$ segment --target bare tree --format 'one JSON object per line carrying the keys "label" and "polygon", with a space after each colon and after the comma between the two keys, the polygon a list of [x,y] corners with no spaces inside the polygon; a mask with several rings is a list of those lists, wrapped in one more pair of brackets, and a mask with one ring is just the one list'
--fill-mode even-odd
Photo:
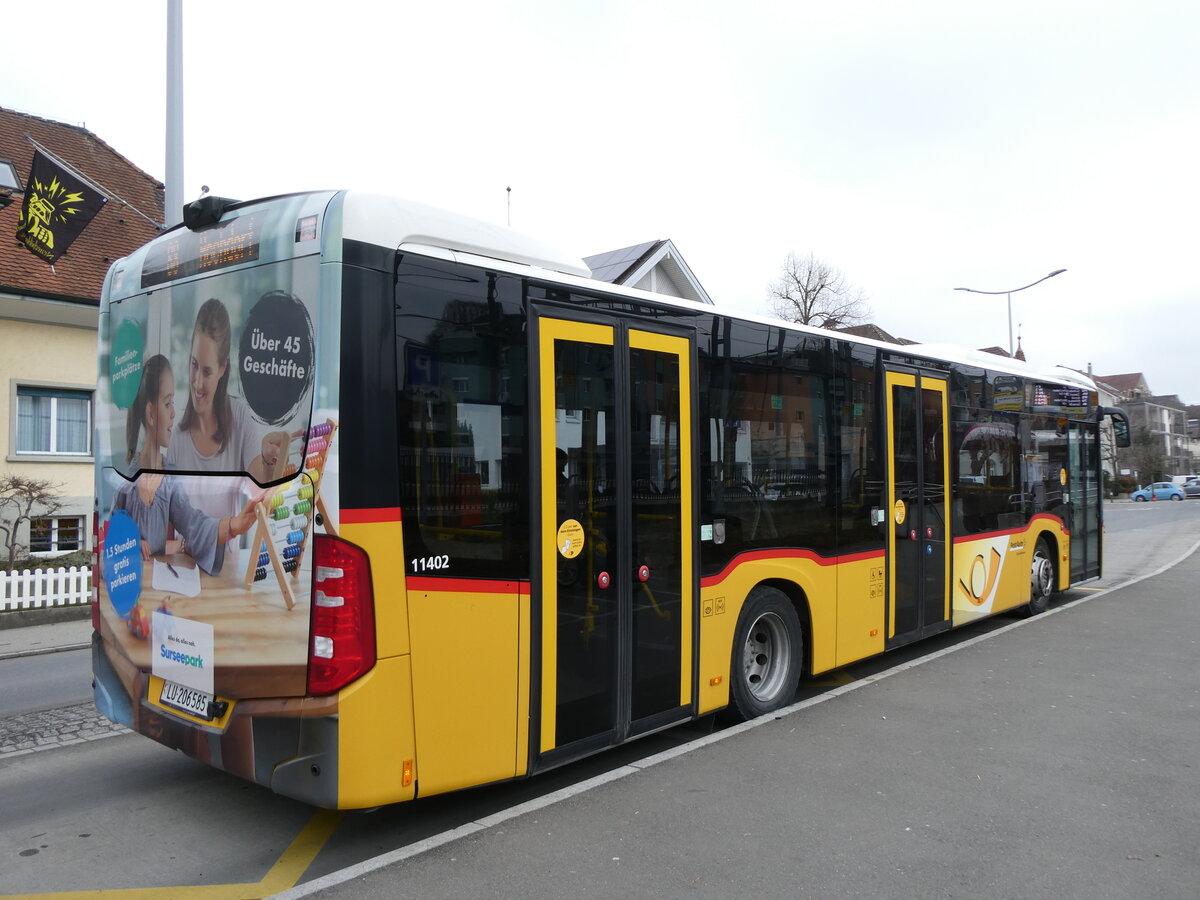
{"label": "bare tree", "polygon": [[51,516],[63,506],[57,492],[64,486],[46,480],[30,478],[25,476],[9,474],[0,477],[0,538],[7,553],[10,566],[14,565],[17,559],[27,553],[29,548],[18,541],[21,525],[39,516]]}
{"label": "bare tree", "polygon": [[872,314],[866,297],[860,289],[850,285],[841,271],[818,259],[811,253],[801,258],[790,252],[779,278],[769,286],[770,307],[772,312],[785,320],[825,328],[838,328],[865,323]]}

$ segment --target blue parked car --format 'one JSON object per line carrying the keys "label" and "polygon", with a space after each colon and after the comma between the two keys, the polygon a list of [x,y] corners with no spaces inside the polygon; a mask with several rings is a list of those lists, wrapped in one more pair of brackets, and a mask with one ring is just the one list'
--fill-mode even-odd
{"label": "blue parked car", "polygon": [[1153,499],[1161,500],[1184,501],[1185,493],[1178,485],[1166,482],[1158,482],[1146,487],[1141,488],[1131,494],[1131,499],[1140,502],[1145,502],[1151,500],[1151,491],[1153,491]]}

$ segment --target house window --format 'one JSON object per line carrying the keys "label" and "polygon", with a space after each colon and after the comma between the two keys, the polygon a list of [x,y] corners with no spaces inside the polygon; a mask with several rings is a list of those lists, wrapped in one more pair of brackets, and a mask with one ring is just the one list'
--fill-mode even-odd
{"label": "house window", "polygon": [[16,175],[15,169],[12,163],[8,160],[0,159],[0,190],[5,189],[9,189],[19,193],[22,190],[21,185]]}
{"label": "house window", "polygon": [[23,192],[12,162],[0,158],[0,210],[16,199],[13,194],[19,195]]}
{"label": "house window", "polygon": [[91,451],[90,443],[92,419],[92,392],[27,386],[17,386],[16,453],[21,454],[38,454],[88,456]]}
{"label": "house window", "polygon": [[84,525],[82,517],[48,517],[31,519],[30,527],[29,553],[34,554],[47,554],[62,553],[81,550],[83,546]]}

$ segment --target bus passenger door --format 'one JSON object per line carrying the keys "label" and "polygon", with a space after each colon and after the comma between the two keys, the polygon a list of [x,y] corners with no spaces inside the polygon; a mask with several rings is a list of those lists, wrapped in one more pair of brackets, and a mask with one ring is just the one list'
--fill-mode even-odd
{"label": "bus passenger door", "polygon": [[1070,516],[1070,578],[1072,583],[1101,575],[1101,531],[1102,525],[1101,486],[1097,478],[1099,470],[1099,440],[1096,427],[1087,423],[1070,422],[1068,432],[1068,485]]}
{"label": "bus passenger door", "polygon": [[691,338],[596,317],[584,322],[545,317],[537,319],[540,511],[534,602],[540,612],[540,670],[535,667],[535,683],[540,693],[534,764],[556,762],[689,717],[693,706],[694,589]]}
{"label": "bus passenger door", "polygon": [[947,382],[942,378],[911,371],[888,371],[886,375],[887,393],[887,426],[889,457],[888,486],[889,508],[888,549],[888,646],[895,646],[950,627],[949,480],[949,455],[947,417]]}

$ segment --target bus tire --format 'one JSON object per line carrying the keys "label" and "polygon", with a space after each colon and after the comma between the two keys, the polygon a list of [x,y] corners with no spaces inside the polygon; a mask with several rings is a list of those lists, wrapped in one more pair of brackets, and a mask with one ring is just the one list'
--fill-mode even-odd
{"label": "bus tire", "polygon": [[1023,611],[1029,616],[1037,615],[1046,611],[1057,582],[1057,574],[1054,557],[1050,550],[1049,544],[1045,537],[1038,537],[1031,565],[1031,599]]}
{"label": "bus tire", "polygon": [[734,639],[731,664],[731,711],[741,720],[751,719],[780,708],[792,701],[801,671],[803,652],[803,633],[798,615],[787,595],[776,588],[761,586],[751,591],[740,613]]}

